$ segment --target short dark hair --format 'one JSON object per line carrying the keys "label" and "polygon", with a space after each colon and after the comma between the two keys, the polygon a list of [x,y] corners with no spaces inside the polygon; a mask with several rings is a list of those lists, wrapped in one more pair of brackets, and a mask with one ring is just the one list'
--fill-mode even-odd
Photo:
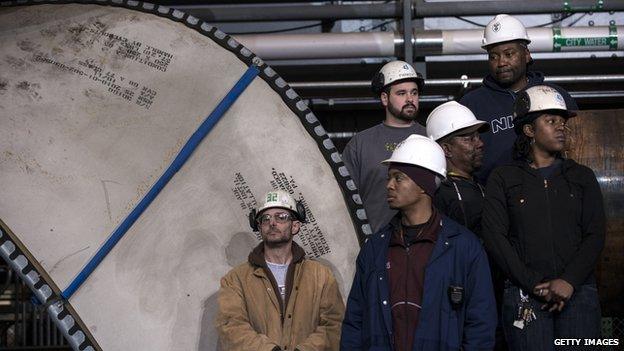
{"label": "short dark hair", "polygon": [[[387,93],[385,94],[390,95],[390,91],[392,86],[392,84],[391,84],[384,86],[381,92],[383,93]],[[380,94],[381,96],[381,93]]]}

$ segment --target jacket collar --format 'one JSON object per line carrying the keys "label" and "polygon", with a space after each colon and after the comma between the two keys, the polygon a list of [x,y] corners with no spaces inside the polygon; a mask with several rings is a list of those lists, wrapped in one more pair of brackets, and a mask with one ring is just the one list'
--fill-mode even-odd
{"label": "jacket collar", "polygon": [[[435,243],[438,238],[438,233],[440,229],[440,225],[439,225],[441,217],[438,210],[432,205],[432,212],[431,216],[423,226],[421,230],[421,234],[417,241],[426,240]],[[391,221],[393,228],[391,235],[390,246],[396,245],[405,246],[404,227],[401,222],[401,215],[399,212]]]}
{"label": "jacket collar", "polygon": [[[511,165],[518,167],[528,173],[534,176],[541,176],[540,174],[536,169],[532,168],[526,160],[515,160]],[[565,174],[569,169],[573,167],[578,164],[574,160],[570,159],[562,159],[561,170],[555,171],[554,175]]]}
{"label": "jacket collar", "polygon": [[[254,266],[263,268],[267,268],[266,261],[264,255],[264,242],[262,242],[254,248],[249,254],[248,259],[249,263]],[[292,246],[293,260],[292,258],[291,264],[295,264],[301,262],[305,257],[305,252],[297,243],[293,241]]]}

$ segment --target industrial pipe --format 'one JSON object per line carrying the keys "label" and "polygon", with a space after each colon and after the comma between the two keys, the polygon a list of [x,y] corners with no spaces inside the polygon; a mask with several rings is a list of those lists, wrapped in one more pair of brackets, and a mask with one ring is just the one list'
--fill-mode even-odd
{"label": "industrial pipe", "polygon": [[[591,51],[615,51],[624,49],[624,26],[595,26],[593,27],[574,27],[528,28],[527,30],[530,40],[529,49],[533,52]],[[437,36],[432,33],[426,33],[426,37],[437,37],[438,41],[430,40],[426,44],[415,43],[415,51],[424,54],[465,54],[484,53],[481,41],[483,30],[477,29],[473,30],[449,30],[439,31]],[[415,36],[419,36],[418,32]]]}
{"label": "industrial pipe", "polygon": [[251,21],[255,22],[266,21],[324,20],[357,19],[372,19],[399,18],[403,15],[400,1],[386,4],[342,5],[328,4],[324,5],[310,4],[260,4],[238,5],[191,5],[171,6],[175,8],[208,22],[240,22]]}
{"label": "industrial pipe", "polygon": [[[178,5],[172,7],[183,11],[196,17],[209,22],[279,21],[308,20],[372,19],[393,18],[403,18],[402,1],[397,1],[392,3],[380,4],[280,4],[215,5]],[[469,1],[431,2],[423,0],[415,0],[411,7],[411,16],[415,18],[450,16],[479,15],[494,15],[503,12],[510,14],[522,14],[572,12],[596,12],[619,11],[624,10],[624,2],[613,0],[585,0],[551,1],[535,0],[511,1]]]}
{"label": "industrial pipe", "polygon": [[[573,76],[548,76],[544,78],[546,82],[562,84],[569,83],[605,83],[624,82],[624,74],[620,75],[595,75]],[[318,82],[293,82],[289,83],[290,87],[297,89],[341,89],[370,88],[370,81],[334,81],[322,82]],[[456,85],[469,86],[482,84],[482,78],[468,78],[464,76],[462,78],[456,79],[425,79],[426,86],[451,86]]]}
{"label": "industrial pipe", "polygon": [[[313,109],[319,107],[326,109],[353,109],[354,106],[360,106],[364,107],[373,106],[381,106],[379,98],[349,97],[351,98],[314,98],[305,100],[309,107]],[[419,97],[419,103],[444,103],[455,99],[454,95],[423,95]]]}
{"label": "industrial pipe", "polygon": [[[311,59],[334,58],[379,57],[397,56],[402,51],[403,39],[399,33],[385,32],[370,32],[364,33],[287,34],[251,35],[237,35],[236,39],[264,59]],[[529,28],[528,33],[532,41],[529,47],[532,52],[595,51],[615,51],[624,49],[624,26],[596,26],[594,27],[577,27]],[[415,30],[413,35],[414,55],[418,56],[446,54],[472,54],[485,53],[481,47],[482,29],[472,30]]]}
{"label": "industrial pipe", "polygon": [[387,32],[369,32],[367,33],[337,33],[315,34],[281,34],[259,35],[236,35],[235,39],[264,59],[299,59],[322,58],[347,58],[400,56],[403,40],[399,33]]}
{"label": "industrial pipe", "polygon": [[[376,98],[364,98],[350,97],[348,98],[330,98],[326,99],[318,98],[309,99],[305,100],[309,107],[313,109],[317,108],[326,109],[353,109],[356,105],[365,108],[369,106],[380,106],[380,100]],[[569,92],[572,97],[576,99],[614,98],[624,98],[624,91],[618,90],[612,91],[573,91]],[[453,95],[424,95],[419,98],[420,103],[442,103],[454,100],[456,99]]]}
{"label": "industrial pipe", "polygon": [[557,1],[530,0],[516,1],[506,1],[502,0],[494,1],[462,1],[432,2],[424,0],[415,0],[414,9],[414,17],[420,18],[429,17],[463,16],[472,15],[495,15],[500,13],[515,14],[556,13],[564,12],[568,13],[581,12],[596,12],[619,11],[624,10],[624,1],[612,0],[579,0]]}

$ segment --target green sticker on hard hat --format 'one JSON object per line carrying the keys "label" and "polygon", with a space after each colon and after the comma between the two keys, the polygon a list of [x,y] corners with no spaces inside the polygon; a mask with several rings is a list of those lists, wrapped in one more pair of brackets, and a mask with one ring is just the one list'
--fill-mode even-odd
{"label": "green sticker on hard hat", "polygon": [[561,28],[557,27],[552,28],[553,34],[553,52],[559,52],[566,49],[563,48],[606,47],[610,50],[617,50],[618,46],[617,27],[612,24],[609,28],[609,36],[583,37],[564,37],[561,33]]}

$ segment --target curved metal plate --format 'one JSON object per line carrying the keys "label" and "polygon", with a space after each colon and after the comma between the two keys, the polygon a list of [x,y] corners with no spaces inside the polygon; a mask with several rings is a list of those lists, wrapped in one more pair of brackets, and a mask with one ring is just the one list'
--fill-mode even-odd
{"label": "curved metal plate", "polygon": [[624,212],[624,163],[622,157],[622,140],[624,140],[624,121],[622,117],[623,110],[595,110],[593,111],[580,111],[577,117],[569,120],[571,147],[569,156],[579,162],[591,168],[595,173],[603,195],[607,223],[605,245],[600,259],[597,265],[596,270],[603,316],[624,316],[624,303],[621,298],[624,294],[624,272],[621,267],[624,263]]}
{"label": "curved metal plate", "polygon": [[[0,198],[0,217],[6,224],[0,243],[14,243],[29,266],[21,272],[46,279],[30,285],[37,292],[45,285],[52,294],[39,294],[65,328],[76,349],[97,348],[108,350],[169,350],[216,349],[216,336],[213,326],[219,277],[244,260],[258,239],[248,228],[246,214],[268,188],[282,188],[305,200],[311,219],[297,239],[310,255],[326,262],[333,268],[345,296],[348,291],[358,247],[358,231],[367,226],[356,192],[335,148],[310,110],[276,73],[226,34],[178,11],[134,1],[92,1],[124,7],[77,4],[12,7],[0,10],[0,141]],[[65,288],[160,176],[189,137],[246,70],[255,58],[261,72],[193,153],[191,157],[68,303],[52,303],[60,290]],[[16,252],[2,256],[14,261]]]}

